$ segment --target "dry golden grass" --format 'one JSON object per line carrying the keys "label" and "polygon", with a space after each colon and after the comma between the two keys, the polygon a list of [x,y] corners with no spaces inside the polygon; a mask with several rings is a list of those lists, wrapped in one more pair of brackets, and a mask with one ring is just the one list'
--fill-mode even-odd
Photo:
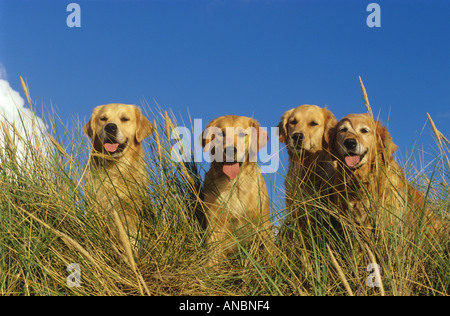
{"label": "dry golden grass", "polygon": [[[146,211],[141,214],[143,229],[136,246],[131,245],[119,218],[120,208],[112,214],[112,221],[90,210],[93,193],[83,190],[83,178],[90,146],[82,131],[81,124],[72,131],[65,127],[52,126],[50,154],[46,156],[36,152],[31,158],[33,167],[26,169],[2,150],[0,173],[0,295],[344,295],[448,295],[450,279],[448,235],[438,239],[424,236],[418,230],[413,239],[407,239],[402,232],[400,219],[394,228],[387,221],[374,235],[361,236],[345,218],[340,218],[345,234],[337,234],[329,224],[337,212],[329,205],[314,196],[310,199],[297,201],[296,206],[306,208],[319,227],[310,227],[311,235],[302,235],[295,225],[284,222],[292,210],[272,200],[273,216],[281,227],[278,237],[278,254],[275,258],[269,254],[256,256],[252,250],[244,247],[233,257],[210,269],[204,267],[210,253],[204,241],[205,236],[195,219],[195,211],[203,206],[199,198],[203,172],[202,165],[195,163],[176,164],[171,158],[171,135],[177,120],[162,111],[154,115],[155,134],[146,143],[148,156],[146,160],[150,187],[141,189]],[[438,142],[439,150],[431,167],[433,172],[421,175],[425,188],[429,204],[440,214],[448,216],[450,201],[448,178],[450,174],[448,143],[429,117]],[[382,287],[368,287],[366,281],[369,276],[367,265],[376,262],[381,268]],[[67,279],[70,275],[67,268],[72,262],[81,266],[81,287],[67,287]],[[373,207],[383,207],[374,196]],[[27,99],[32,104],[27,88],[23,84]],[[324,233],[318,237],[313,234],[318,228]],[[122,234],[113,234],[117,228]]]}

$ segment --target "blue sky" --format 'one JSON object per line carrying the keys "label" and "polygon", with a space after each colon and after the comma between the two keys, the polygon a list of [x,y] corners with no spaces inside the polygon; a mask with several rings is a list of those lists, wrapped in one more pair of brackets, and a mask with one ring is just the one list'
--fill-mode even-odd
{"label": "blue sky", "polygon": [[399,157],[405,157],[417,142],[417,147],[431,153],[436,147],[428,124],[419,140],[428,111],[444,135],[450,138],[450,0],[394,0],[376,1],[381,7],[381,28],[369,28],[366,23],[368,4],[375,1],[353,0],[302,1],[298,0],[184,0],[126,1],[108,0],[74,1],[81,6],[81,28],[69,28],[66,24],[68,1],[20,0],[0,0],[0,62],[6,69],[11,86],[20,92],[19,76],[25,77],[36,104],[55,107],[63,120],[69,122],[74,115],[86,121],[94,106],[112,102],[131,103],[141,105],[144,99],[153,107],[155,99],[160,106],[186,118],[188,110],[192,118],[202,118],[205,124],[215,117],[227,114],[254,116],[264,127],[276,126],[285,110],[306,103],[329,107],[338,119],[350,113],[366,112],[358,78],[364,81],[373,110],[389,128],[394,140],[400,146]]}

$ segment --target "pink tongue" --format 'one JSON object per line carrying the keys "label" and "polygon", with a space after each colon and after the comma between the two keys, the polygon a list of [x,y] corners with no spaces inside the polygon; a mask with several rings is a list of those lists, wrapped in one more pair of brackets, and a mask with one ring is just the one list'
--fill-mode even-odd
{"label": "pink tongue", "polygon": [[346,156],[345,158],[345,162],[348,167],[353,167],[357,165],[360,161],[360,156]]}
{"label": "pink tongue", "polygon": [[237,176],[239,172],[240,168],[239,162],[235,162],[237,163],[225,163],[223,166],[223,172],[232,180],[234,180]]}
{"label": "pink tongue", "polygon": [[107,151],[111,153],[112,153],[116,152],[118,147],[119,147],[119,144],[118,143],[114,144],[109,143],[105,143],[104,146]]}

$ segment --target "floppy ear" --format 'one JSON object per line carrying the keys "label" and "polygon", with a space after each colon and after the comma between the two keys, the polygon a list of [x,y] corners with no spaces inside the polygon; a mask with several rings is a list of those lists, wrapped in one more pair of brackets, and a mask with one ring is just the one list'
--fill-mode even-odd
{"label": "floppy ear", "polygon": [[323,147],[325,149],[329,148],[331,140],[332,140],[331,136],[336,134],[336,130],[334,129],[336,126],[338,122],[333,113],[327,109],[325,108],[324,107],[323,112],[325,120],[324,126]]}
{"label": "floppy ear", "polygon": [[88,137],[92,139],[93,137],[93,129],[94,129],[92,125],[93,125],[93,119],[91,118],[84,126],[84,132]]}
{"label": "floppy ear", "polygon": [[284,143],[286,142],[287,134],[287,126],[288,120],[294,109],[292,109],[287,111],[286,111],[281,118],[281,120],[277,127],[278,127],[279,142]]}
{"label": "floppy ear", "polygon": [[394,161],[393,154],[398,148],[398,146],[394,144],[394,143],[390,134],[386,128],[382,126],[380,122],[378,121],[375,122],[376,128],[377,144],[379,153],[382,155],[384,162]]}
{"label": "floppy ear", "polygon": [[207,126],[200,135],[199,138],[200,143],[202,147],[203,149],[204,147],[204,151],[205,151],[209,150],[206,148],[207,144],[213,140],[215,136],[213,133],[210,133],[209,128],[208,126]]}
{"label": "floppy ear", "polygon": [[84,129],[83,129],[85,134],[92,139],[94,135],[94,133],[96,129],[96,125],[97,117],[98,113],[102,107],[103,106],[96,106],[98,107],[94,108],[93,112],[89,121],[85,124]]}
{"label": "floppy ear", "polygon": [[337,153],[337,143],[336,145],[337,140],[338,122],[337,124],[330,128],[329,130],[325,131],[326,135],[325,137],[328,139],[328,146],[327,148],[334,158],[336,158],[335,157]]}
{"label": "floppy ear", "polygon": [[209,123],[200,135],[199,141],[204,149],[205,152],[209,150],[209,146],[207,146],[215,137],[215,125],[219,118],[216,118]]}
{"label": "floppy ear", "polygon": [[269,140],[269,136],[268,132],[263,129],[264,128],[258,127],[258,151],[262,148],[263,148],[267,145]]}
{"label": "floppy ear", "polygon": [[261,149],[267,145],[269,139],[269,135],[265,130],[261,128],[259,122],[254,119],[252,119],[252,121],[250,125],[256,133],[256,138],[252,135],[250,135],[250,149],[252,153],[256,153]]}
{"label": "floppy ear", "polygon": [[136,113],[136,120],[137,124],[136,135],[136,140],[139,144],[140,143],[147,137],[151,135],[153,131],[153,124],[149,122],[147,118],[143,115],[140,109],[136,107],[135,109]]}

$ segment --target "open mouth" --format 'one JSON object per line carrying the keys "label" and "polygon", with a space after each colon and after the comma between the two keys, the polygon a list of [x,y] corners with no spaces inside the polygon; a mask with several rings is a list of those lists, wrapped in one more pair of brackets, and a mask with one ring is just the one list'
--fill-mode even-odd
{"label": "open mouth", "polygon": [[349,153],[349,155],[345,156],[344,159],[346,165],[351,168],[357,168],[367,153],[367,151],[361,155],[357,155],[353,153]]}
{"label": "open mouth", "polygon": [[293,144],[291,147],[293,150],[298,151],[304,150],[303,146],[301,145],[303,144]]}
{"label": "open mouth", "polygon": [[238,176],[241,166],[242,166],[242,162],[223,162],[223,173],[229,177],[231,179],[229,180],[233,180]]}
{"label": "open mouth", "polygon": [[127,142],[126,142],[122,144],[118,143],[113,140],[108,140],[104,143],[104,147],[108,153],[113,154],[120,153],[126,148]]}
{"label": "open mouth", "polygon": [[291,140],[288,144],[288,148],[289,146],[292,151],[300,151],[304,150],[304,145],[302,141],[298,142],[298,141]]}

